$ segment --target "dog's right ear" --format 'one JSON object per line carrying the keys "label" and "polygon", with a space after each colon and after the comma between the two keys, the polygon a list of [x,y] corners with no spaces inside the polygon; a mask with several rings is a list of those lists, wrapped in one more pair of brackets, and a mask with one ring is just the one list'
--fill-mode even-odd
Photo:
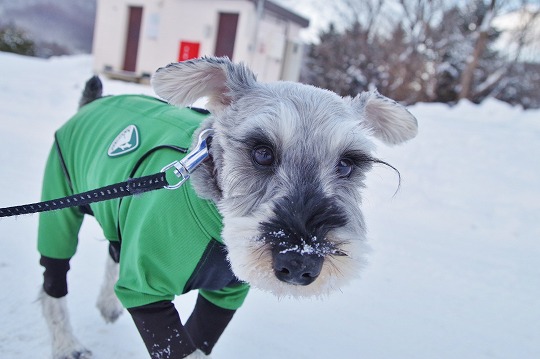
{"label": "dog's right ear", "polygon": [[346,98],[350,103],[355,111],[361,116],[362,124],[371,131],[374,136],[389,145],[395,145],[414,138],[418,132],[418,123],[416,119],[405,107],[394,101],[382,95],[375,90],[374,91],[364,92],[358,95],[354,98]]}
{"label": "dog's right ear", "polygon": [[251,90],[256,84],[256,76],[243,64],[234,64],[226,57],[204,57],[198,59],[170,64],[157,70],[152,79],[152,85],[157,95],[174,105],[181,107],[192,104],[199,98],[208,97],[207,109],[213,113],[218,112]]}

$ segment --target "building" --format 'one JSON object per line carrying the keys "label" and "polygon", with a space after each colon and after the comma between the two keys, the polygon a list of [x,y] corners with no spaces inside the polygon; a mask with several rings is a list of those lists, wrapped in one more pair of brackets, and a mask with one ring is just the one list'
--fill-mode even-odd
{"label": "building", "polygon": [[310,25],[308,20],[268,0],[98,0],[93,48],[94,60],[94,70],[112,77],[128,79],[135,81],[149,78],[156,69],[172,62],[181,61],[202,56],[227,56],[236,62],[243,62],[249,65],[261,81],[291,80],[296,81],[299,75],[302,51],[299,35],[300,30]]}

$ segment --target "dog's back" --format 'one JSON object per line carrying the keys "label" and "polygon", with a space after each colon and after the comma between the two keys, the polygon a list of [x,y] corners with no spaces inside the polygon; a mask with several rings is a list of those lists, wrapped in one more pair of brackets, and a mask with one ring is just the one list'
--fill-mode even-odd
{"label": "dog's back", "polygon": [[[121,182],[130,177],[155,173],[174,160],[182,157],[182,153],[165,149],[157,151],[153,149],[169,146],[185,148],[189,147],[193,133],[205,116],[189,109],[179,109],[168,105],[157,99],[141,95],[100,96],[101,81],[95,77],[88,81],[81,102],[86,104],[75,115],[55,133],[56,150],[60,155],[64,170],[69,177],[70,192],[79,193],[111,184]],[[92,205],[92,210],[100,222],[108,239],[117,239],[117,224],[118,206],[114,200]]]}

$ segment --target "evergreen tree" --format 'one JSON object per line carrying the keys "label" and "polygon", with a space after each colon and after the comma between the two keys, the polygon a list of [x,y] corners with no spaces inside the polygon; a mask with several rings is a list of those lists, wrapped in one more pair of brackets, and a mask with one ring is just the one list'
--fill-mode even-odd
{"label": "evergreen tree", "polygon": [[27,36],[25,32],[19,29],[11,24],[0,27],[0,51],[6,52],[10,52],[24,55],[33,56],[35,55],[35,43]]}
{"label": "evergreen tree", "polygon": [[[516,64],[495,50],[493,45],[501,34],[490,24],[499,3],[495,0],[477,0],[449,6],[447,2],[435,1],[427,3],[404,0],[395,0],[393,5],[402,6],[403,16],[382,31],[374,30],[373,25],[376,21],[363,17],[354,21],[342,31],[337,31],[333,25],[321,33],[319,42],[310,46],[301,79],[305,82],[334,91],[344,96],[354,96],[360,92],[376,88],[383,94],[406,104],[418,102],[437,102],[454,103],[463,97],[478,103],[491,96],[528,107],[540,106],[540,93],[538,89],[536,74],[530,75],[531,69],[539,69],[532,64]],[[371,13],[380,20],[381,9]]]}

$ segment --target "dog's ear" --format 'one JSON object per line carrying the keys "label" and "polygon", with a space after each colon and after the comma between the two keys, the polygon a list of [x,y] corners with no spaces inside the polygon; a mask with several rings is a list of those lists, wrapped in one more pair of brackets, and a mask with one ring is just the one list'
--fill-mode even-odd
{"label": "dog's ear", "polygon": [[363,123],[367,128],[371,130],[374,136],[387,144],[391,145],[398,144],[411,139],[417,135],[418,131],[418,124],[416,119],[405,107],[390,99],[382,95],[376,91],[364,92],[349,100],[355,111],[360,114]]}
{"label": "dog's ear", "polygon": [[212,58],[208,56],[203,58],[170,64],[157,70],[152,79],[152,83],[155,93],[172,104],[180,107],[188,105],[203,97],[208,97],[207,109],[211,112],[218,112],[251,90],[256,84],[256,76],[243,64],[234,64],[226,57]]}

